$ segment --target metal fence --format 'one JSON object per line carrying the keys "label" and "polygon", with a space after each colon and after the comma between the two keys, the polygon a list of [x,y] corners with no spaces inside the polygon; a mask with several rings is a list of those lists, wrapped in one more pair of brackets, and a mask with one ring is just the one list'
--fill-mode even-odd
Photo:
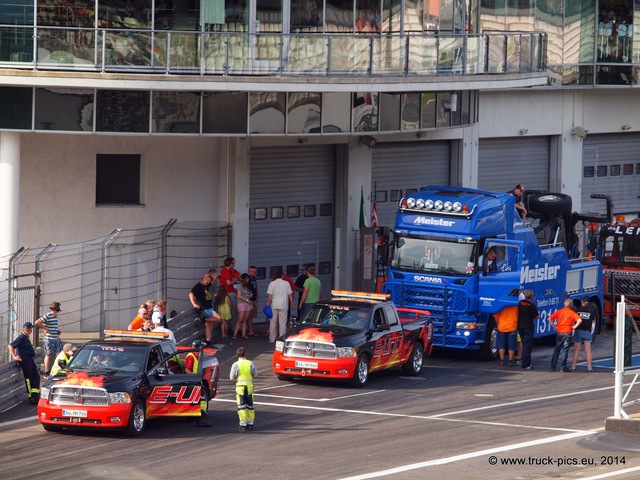
{"label": "metal fence", "polygon": [[47,312],[51,302],[58,301],[63,305],[59,316],[62,333],[98,333],[106,328],[125,329],[137,313],[138,306],[150,298],[165,298],[168,302],[168,311],[180,312],[189,308],[188,293],[195,283],[212,267],[219,268],[229,253],[231,229],[230,224],[219,222],[191,222],[179,223],[173,219],[166,224],[156,227],[134,230],[116,229],[105,237],[74,244],[62,245],[50,244],[41,248],[23,248],[9,257],[0,258],[0,339],[7,339],[0,344],[0,364],[9,359],[7,343],[20,333],[23,323]]}

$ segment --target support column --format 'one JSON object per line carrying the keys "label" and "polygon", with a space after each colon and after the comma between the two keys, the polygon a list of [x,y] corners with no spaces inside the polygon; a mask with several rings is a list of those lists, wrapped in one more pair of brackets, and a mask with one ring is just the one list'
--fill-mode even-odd
{"label": "support column", "polygon": [[12,132],[0,132],[0,257],[11,254],[17,251],[19,247],[19,210],[20,178],[20,134]]}

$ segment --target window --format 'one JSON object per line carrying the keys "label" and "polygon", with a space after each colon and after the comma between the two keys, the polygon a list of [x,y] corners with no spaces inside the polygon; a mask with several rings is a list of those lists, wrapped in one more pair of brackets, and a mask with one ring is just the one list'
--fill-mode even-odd
{"label": "window", "polygon": [[140,192],[140,173],[141,159],[139,154],[98,154],[96,158],[96,205],[141,205]]}

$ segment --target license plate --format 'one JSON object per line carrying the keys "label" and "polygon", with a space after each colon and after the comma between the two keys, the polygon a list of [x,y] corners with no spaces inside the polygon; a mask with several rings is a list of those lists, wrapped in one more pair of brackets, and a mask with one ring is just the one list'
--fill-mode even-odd
{"label": "license plate", "polygon": [[316,369],[318,368],[318,364],[319,363],[315,362],[295,361],[295,366],[299,368]]}
{"label": "license plate", "polygon": [[86,410],[77,410],[63,409],[62,412],[62,416],[67,417],[74,417],[87,418],[88,414]]}

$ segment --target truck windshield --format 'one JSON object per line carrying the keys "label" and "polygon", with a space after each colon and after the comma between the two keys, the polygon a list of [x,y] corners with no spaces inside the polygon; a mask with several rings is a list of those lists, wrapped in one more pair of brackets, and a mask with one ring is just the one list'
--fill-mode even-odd
{"label": "truck windshield", "polygon": [[333,325],[360,331],[365,329],[369,320],[370,307],[360,308],[356,306],[344,305],[324,305],[316,304],[308,311],[302,319],[301,323],[307,325]]}
{"label": "truck windshield", "polygon": [[450,275],[470,275],[474,272],[475,243],[460,243],[439,239],[431,239],[408,237],[399,237],[390,263],[393,268],[415,272],[429,272]]}
{"label": "truck windshield", "polygon": [[86,345],[76,353],[70,362],[67,368],[70,370],[90,370],[94,371],[105,370],[112,370],[126,372],[139,372],[145,364],[147,348],[142,346],[123,346],[101,345]]}
{"label": "truck windshield", "polygon": [[606,266],[624,266],[640,268],[640,237],[629,235],[623,235],[609,231],[601,236],[601,244],[603,252],[603,258],[602,263]]}

